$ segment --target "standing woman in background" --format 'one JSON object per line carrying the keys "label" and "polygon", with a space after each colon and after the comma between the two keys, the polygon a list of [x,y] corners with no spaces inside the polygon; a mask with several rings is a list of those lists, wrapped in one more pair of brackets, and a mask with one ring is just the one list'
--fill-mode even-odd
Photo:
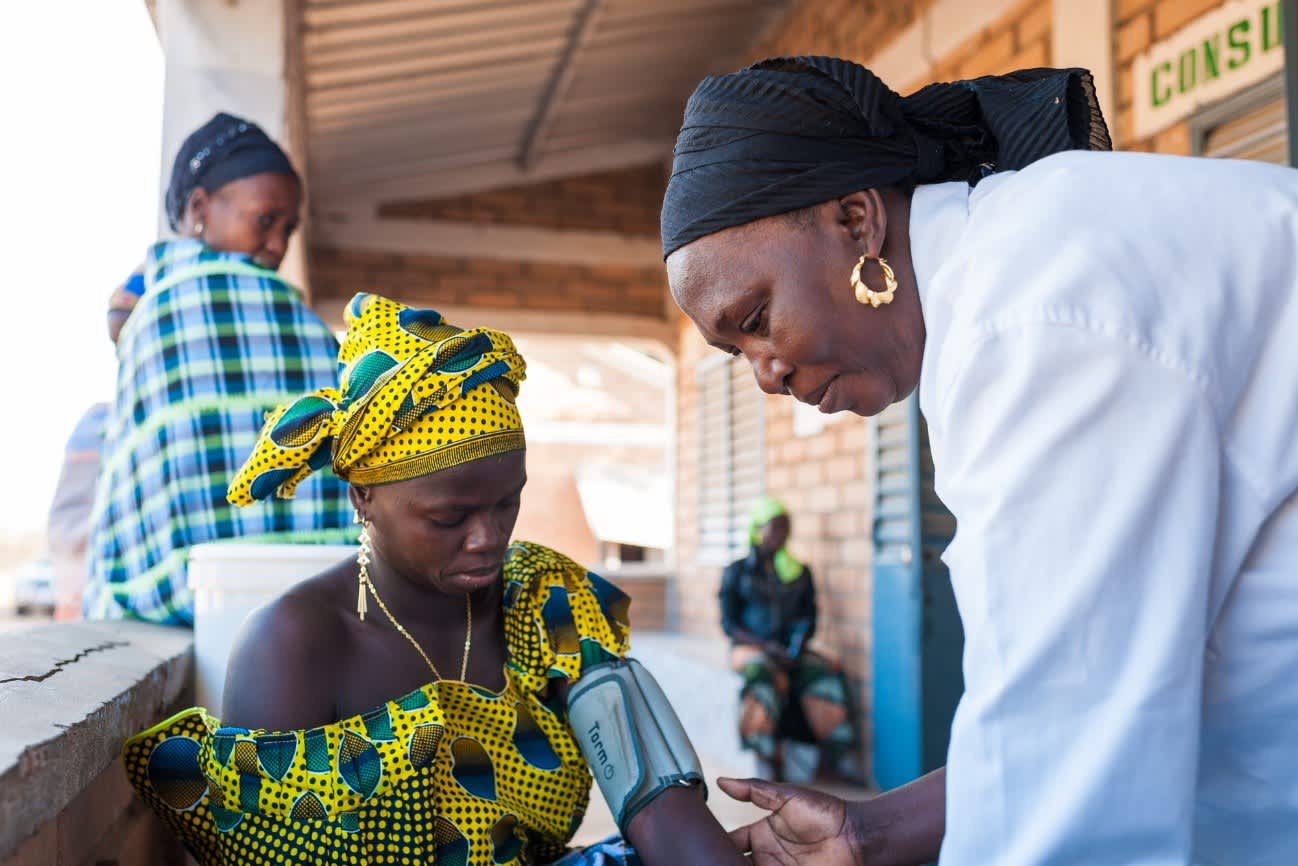
{"label": "standing woman in background", "polygon": [[129,617],[170,624],[192,624],[192,600],[187,584],[188,551],[194,544],[233,538],[291,543],[349,543],[354,541],[346,485],[328,474],[310,479],[293,501],[274,502],[236,513],[226,498],[226,488],[255,442],[266,412],[297,393],[334,382],[337,342],[328,327],[303,302],[298,291],[276,274],[300,217],[303,187],[288,157],[255,123],[220,113],[186,139],[176,157],[166,197],[167,217],[178,239],[160,241],[149,250],[143,268],[146,289],[119,335],[117,394],[108,425],[89,548],[90,568],[84,607],[87,618]]}
{"label": "standing woman in background", "polygon": [[[82,415],[65,445],[63,461],[46,522],[46,538],[55,580],[55,619],[72,620],[81,618],[83,594],[88,570],[87,552],[96,485],[101,469],[105,430],[110,410],[109,403],[96,402]],[[109,339],[116,346],[121,330],[143,292],[143,275],[137,270],[110,294],[106,316]]]}

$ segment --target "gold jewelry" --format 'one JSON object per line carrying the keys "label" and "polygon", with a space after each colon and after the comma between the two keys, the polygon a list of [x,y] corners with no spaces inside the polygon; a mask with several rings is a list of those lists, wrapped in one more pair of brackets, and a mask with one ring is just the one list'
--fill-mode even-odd
{"label": "gold jewelry", "polygon": [[[414,647],[438,681],[444,678],[417,640],[401,625],[382,600],[368,573],[368,566],[372,552],[368,529],[369,523],[358,516],[363,526],[360,535],[361,548],[357,555],[358,567],[358,614],[363,622],[366,609],[366,599],[368,594],[372,593],[377,604],[397,631]],[[467,681],[467,667],[471,653],[472,621],[471,596],[466,593],[466,633],[460,673],[460,681]]]}
{"label": "gold jewelry", "polygon": [[359,619],[363,622],[367,612],[367,596],[366,587],[369,582],[368,567],[372,559],[372,552],[371,539],[368,532],[368,521],[363,520],[358,513],[355,520],[362,525],[358,538],[359,545],[356,557],[358,565],[358,592],[356,608]]}
{"label": "gold jewelry", "polygon": [[[863,254],[856,264],[851,275],[851,284],[854,290],[857,301],[862,304],[869,304],[875,308],[889,304],[893,301],[898,284],[893,271],[884,258],[880,256],[872,257]],[[875,261],[879,266],[885,282],[885,290],[880,292],[872,291],[861,275],[861,270],[867,259]]]}

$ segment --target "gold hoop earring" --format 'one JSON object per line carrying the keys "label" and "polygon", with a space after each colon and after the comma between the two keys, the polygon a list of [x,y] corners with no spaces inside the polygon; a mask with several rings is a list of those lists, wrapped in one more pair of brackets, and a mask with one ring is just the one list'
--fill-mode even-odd
{"label": "gold hoop earring", "polygon": [[[857,301],[862,304],[868,304],[875,308],[889,304],[893,301],[898,284],[892,269],[884,258],[880,256],[872,257],[863,254],[856,264],[852,272],[850,281]],[[867,260],[875,261],[879,265],[885,284],[885,290],[880,292],[873,291],[864,280],[861,275],[861,270]]]}
{"label": "gold hoop earring", "polygon": [[357,614],[362,623],[365,618],[368,606],[367,602],[370,579],[368,573],[368,566],[372,559],[372,546],[369,531],[369,522],[357,514],[357,521],[362,527],[358,536],[359,546],[357,553],[358,578]]}

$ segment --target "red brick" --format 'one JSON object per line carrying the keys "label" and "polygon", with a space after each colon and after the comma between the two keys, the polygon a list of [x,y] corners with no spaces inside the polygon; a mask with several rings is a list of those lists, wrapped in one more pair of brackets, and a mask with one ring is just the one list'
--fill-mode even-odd
{"label": "red brick", "polygon": [[989,28],[990,36],[969,54],[959,67],[959,78],[971,78],[991,74],[997,74],[1010,71],[1009,63],[1015,51],[1013,30],[1008,28],[997,29]]}
{"label": "red brick", "polygon": [[817,459],[827,457],[833,453],[835,442],[831,433],[823,432],[806,438],[809,443],[807,453],[808,457]]}
{"label": "red brick", "polygon": [[1011,70],[1043,67],[1049,65],[1050,46],[1046,39],[1040,38],[1029,43],[1018,51],[1006,64],[1006,69]]}
{"label": "red brick", "polygon": [[1139,14],[1152,11],[1157,0],[1116,0],[1114,10],[1115,19],[1118,23],[1122,23]]}
{"label": "red brick", "polygon": [[466,221],[474,223],[601,231],[613,230],[641,237],[657,237],[659,208],[666,181],[662,164],[655,162],[644,166],[512,187],[438,200],[392,202],[379,207],[381,217],[412,219]]}
{"label": "red brick", "polygon": [[1115,38],[1115,48],[1116,60],[1120,63],[1130,60],[1147,49],[1151,45],[1153,28],[1151,15],[1144,14],[1133,18],[1118,28]]}
{"label": "red brick", "polygon": [[1129,65],[1117,75],[1118,80],[1117,103],[1119,107],[1127,106],[1132,104],[1134,96],[1134,75]]}
{"label": "red brick", "polygon": [[1160,40],[1171,35],[1202,14],[1221,5],[1221,0],[1160,0],[1155,8],[1154,15],[1154,25],[1155,38]]}
{"label": "red brick", "polygon": [[1188,123],[1182,122],[1168,128],[1159,133],[1154,137],[1153,148],[1155,152],[1174,155],[1191,155],[1191,141]]}
{"label": "red brick", "polygon": [[1018,44],[1022,46],[1034,40],[1040,39],[1049,40],[1052,24],[1052,3],[1039,0],[1030,0],[1025,11],[1017,22]]}

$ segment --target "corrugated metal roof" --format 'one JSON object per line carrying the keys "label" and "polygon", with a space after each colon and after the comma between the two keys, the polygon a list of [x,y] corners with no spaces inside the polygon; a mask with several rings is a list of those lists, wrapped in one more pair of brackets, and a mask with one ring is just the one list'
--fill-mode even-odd
{"label": "corrugated metal roof", "polygon": [[586,153],[593,171],[668,157],[685,99],[701,76],[739,64],[760,32],[786,10],[789,0],[305,0],[302,6],[302,70],[313,195],[325,206],[458,193],[494,185],[582,172]]}

